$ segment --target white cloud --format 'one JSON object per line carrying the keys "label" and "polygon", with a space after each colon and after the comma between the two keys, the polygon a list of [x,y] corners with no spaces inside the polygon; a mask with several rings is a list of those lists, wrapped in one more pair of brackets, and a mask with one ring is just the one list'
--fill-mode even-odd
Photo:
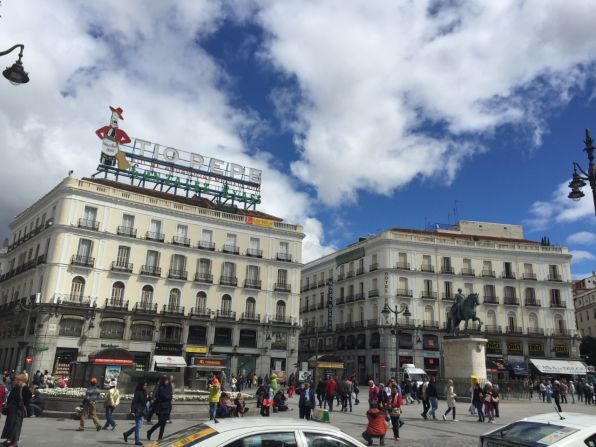
{"label": "white cloud", "polygon": [[319,197],[327,203],[337,205],[346,199],[355,201],[358,191],[365,190],[388,194],[416,177],[451,181],[465,158],[483,149],[474,136],[492,133],[499,125],[512,124],[530,129],[533,142],[538,145],[545,130],[544,119],[550,110],[570,101],[574,88],[583,86],[596,56],[596,41],[593,37],[593,3],[588,0],[570,2],[463,0],[455,2],[438,2],[433,0],[348,2],[336,0],[261,2],[258,20],[269,34],[263,55],[275,66],[297,82],[301,93],[292,95],[282,90],[278,103],[285,104],[288,97],[302,98],[291,113],[284,109],[280,116],[293,121],[288,126],[295,130],[301,157],[291,165],[294,174],[317,189]]}
{"label": "white cloud", "polygon": [[[149,8],[143,1],[69,2],[71,1],[39,1],[5,2],[2,9],[3,34],[26,45],[23,62],[31,77],[30,84],[16,88],[0,81],[0,134],[2,161],[0,165],[0,224],[4,233],[11,217],[34,201],[55,184],[72,168],[79,177],[93,173],[99,159],[99,141],[93,132],[109,120],[108,104],[124,108],[123,128],[130,135],[234,161],[263,169],[263,211],[278,215],[293,223],[303,223],[307,235],[303,257],[307,261],[327,251],[320,222],[313,217],[311,202],[306,194],[298,191],[291,178],[277,170],[270,155],[264,152],[252,153],[245,145],[266,126],[254,112],[231,106],[228,75],[197,43],[219,28],[228,11],[216,2],[153,2]],[[6,65],[13,61],[3,58]]]}
{"label": "white cloud", "polygon": [[569,235],[567,238],[567,244],[572,245],[592,245],[596,243],[596,234],[591,232],[583,231]]}
{"label": "white cloud", "polygon": [[572,257],[571,263],[574,264],[579,263],[585,261],[591,261],[596,260],[596,257],[591,253],[587,251],[581,250],[573,250],[569,252],[571,253]]}

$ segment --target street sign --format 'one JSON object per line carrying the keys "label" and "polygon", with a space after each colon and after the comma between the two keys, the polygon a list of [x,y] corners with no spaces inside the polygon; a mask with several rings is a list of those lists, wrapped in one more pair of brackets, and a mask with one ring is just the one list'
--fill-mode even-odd
{"label": "street sign", "polygon": [[33,356],[31,355],[27,355],[29,356],[26,356],[25,360],[27,365],[31,365],[33,361]]}

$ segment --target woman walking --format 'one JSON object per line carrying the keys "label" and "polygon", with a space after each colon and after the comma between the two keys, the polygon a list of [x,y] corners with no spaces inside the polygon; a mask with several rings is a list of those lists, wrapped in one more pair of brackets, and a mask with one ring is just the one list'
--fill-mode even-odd
{"label": "woman walking", "polygon": [[152,433],[159,428],[158,440],[162,439],[166,424],[169,419],[172,408],[172,389],[170,385],[170,378],[167,376],[162,376],[155,398],[155,412],[158,417],[158,422],[147,431],[147,438],[150,440]]}
{"label": "woman walking", "polygon": [[488,419],[488,423],[494,423],[494,408],[492,400],[493,399],[492,390],[493,392],[492,382],[486,382],[484,390],[484,412]]}
{"label": "woman walking", "polygon": [[103,427],[105,431],[110,425],[113,431],[117,425],[113,418],[113,413],[115,409],[120,403],[120,394],[116,386],[116,381],[111,381],[109,385],[109,389],[104,403],[105,409],[105,413],[106,421]]}
{"label": "woman walking", "polygon": [[7,416],[1,438],[6,439],[4,447],[16,447],[19,441],[24,417],[27,417],[27,408],[30,403],[31,397],[31,393],[27,385],[27,377],[23,374],[17,374],[14,379],[14,384],[6,402],[6,412]]}
{"label": "woman walking", "polygon": [[143,445],[140,439],[140,431],[141,431],[146,413],[148,397],[146,389],[148,385],[144,382],[138,382],[131,405],[131,413],[135,420],[135,425],[127,431],[123,433],[124,441],[128,443],[128,438],[134,431],[135,439],[135,445]]}
{"label": "woman walking", "polygon": [[401,407],[403,404],[403,396],[399,393],[396,385],[392,384],[390,391],[390,395],[388,405],[388,409],[394,436],[394,440],[399,442],[399,428],[401,424],[400,418],[401,414]]}
{"label": "woman walking", "polygon": [[443,420],[445,421],[447,420],[447,416],[451,411],[453,421],[457,421],[456,416],[455,398],[457,397],[454,391],[454,384],[452,379],[449,379],[445,390],[446,401],[448,408],[445,412],[443,416]]}
{"label": "woman walking", "polygon": [[472,403],[476,409],[478,417],[478,422],[485,422],[485,417],[483,411],[483,406],[484,396],[482,388],[480,386],[479,382],[474,382],[473,392]]}

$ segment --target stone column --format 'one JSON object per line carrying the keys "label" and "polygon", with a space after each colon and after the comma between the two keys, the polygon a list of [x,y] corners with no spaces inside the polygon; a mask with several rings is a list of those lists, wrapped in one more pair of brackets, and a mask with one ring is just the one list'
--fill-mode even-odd
{"label": "stone column", "polygon": [[452,337],[446,336],[443,340],[443,355],[442,362],[444,366],[445,379],[469,379],[472,374],[481,380],[485,380],[487,376],[486,371],[486,355],[485,355],[487,339],[474,337]]}

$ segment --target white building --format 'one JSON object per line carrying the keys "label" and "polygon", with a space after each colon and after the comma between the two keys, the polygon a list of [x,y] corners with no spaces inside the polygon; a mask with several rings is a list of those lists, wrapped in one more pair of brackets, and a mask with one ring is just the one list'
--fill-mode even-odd
{"label": "white building", "polygon": [[[481,330],[487,339],[487,366],[490,372],[504,374],[496,369],[501,360],[527,368],[529,358],[575,358],[579,356],[572,302],[572,280],[570,270],[570,256],[564,247],[543,245],[524,239],[521,226],[479,222],[461,221],[447,230],[425,231],[396,228],[359,241],[346,248],[305,265],[302,270],[301,293],[301,315],[304,326],[300,339],[300,359],[304,360],[316,354],[337,351],[344,361],[347,373],[356,373],[362,380],[368,375],[384,379],[395,366],[395,339],[381,314],[384,304],[402,309],[408,306],[411,318],[400,318],[400,364],[413,363],[435,374],[441,374],[441,341],[445,332],[447,313],[459,288],[465,294],[478,293],[480,303],[476,310],[477,316],[485,323]],[[328,280],[333,280],[331,305],[329,301]]]}

